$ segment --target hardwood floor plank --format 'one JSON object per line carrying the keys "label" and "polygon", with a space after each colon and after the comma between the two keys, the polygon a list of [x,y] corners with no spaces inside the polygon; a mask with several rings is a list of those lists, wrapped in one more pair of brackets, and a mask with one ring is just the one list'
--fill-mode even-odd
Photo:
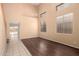
{"label": "hardwood floor plank", "polygon": [[33,56],[79,56],[79,49],[78,49],[68,46],[55,42],[41,38],[37,37],[39,38],[37,38],[23,39],[22,41],[27,48]]}

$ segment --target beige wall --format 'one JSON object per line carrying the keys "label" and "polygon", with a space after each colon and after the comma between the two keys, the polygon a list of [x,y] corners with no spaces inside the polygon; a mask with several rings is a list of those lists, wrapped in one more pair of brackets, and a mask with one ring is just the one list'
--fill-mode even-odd
{"label": "beige wall", "polygon": [[6,44],[6,39],[5,30],[5,26],[3,16],[1,4],[0,5],[0,55],[4,55],[5,54]]}
{"label": "beige wall", "polygon": [[[43,38],[45,38],[54,41],[65,44],[73,47],[79,48],[79,4],[75,4],[74,5],[68,8],[67,8],[64,10],[64,13],[63,13],[62,12],[60,13],[60,12],[56,12],[56,10],[55,7],[56,5],[55,4],[42,4],[42,5],[40,5],[40,7],[39,7],[39,14],[42,13],[44,11],[48,12],[45,14],[45,16],[43,17],[45,20],[46,21],[46,25],[47,25],[47,32],[40,32],[40,30],[39,30],[39,36]],[[58,16],[58,15],[62,15],[62,14],[71,13],[72,12],[74,13],[74,20],[73,20],[73,33],[72,34],[60,34],[60,33],[56,33],[56,16]],[[39,29],[40,29],[40,23],[39,23]],[[40,20],[40,19],[39,19]],[[40,22],[40,21],[39,21]]]}
{"label": "beige wall", "polygon": [[7,23],[7,34],[8,36],[7,37],[9,38],[9,22],[12,20],[18,21],[20,24],[20,38],[22,39],[26,38],[37,37],[38,35],[38,23],[37,25],[38,21],[38,19],[37,15],[38,17],[37,10],[33,5],[29,4],[3,4],[3,7],[5,19]]}

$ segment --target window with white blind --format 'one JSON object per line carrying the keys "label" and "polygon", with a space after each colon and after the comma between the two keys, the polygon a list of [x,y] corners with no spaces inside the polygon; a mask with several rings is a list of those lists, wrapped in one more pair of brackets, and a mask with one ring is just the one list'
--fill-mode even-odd
{"label": "window with white blind", "polygon": [[56,17],[57,21],[57,33],[63,33],[68,34],[72,34],[73,28],[73,13],[69,13],[61,16],[58,16]]}
{"label": "window with white blind", "polygon": [[40,22],[41,32],[46,32],[47,31],[46,27],[45,16],[46,12],[44,12],[40,14]]}

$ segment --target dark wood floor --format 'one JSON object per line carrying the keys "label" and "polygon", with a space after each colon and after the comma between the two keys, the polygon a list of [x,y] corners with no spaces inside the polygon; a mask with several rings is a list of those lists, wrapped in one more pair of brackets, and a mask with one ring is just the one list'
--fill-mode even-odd
{"label": "dark wood floor", "polygon": [[39,38],[32,38],[30,39],[23,39],[22,41],[24,44],[28,49],[33,56],[79,56],[79,49],[73,48],[59,43],[51,41],[45,39]]}

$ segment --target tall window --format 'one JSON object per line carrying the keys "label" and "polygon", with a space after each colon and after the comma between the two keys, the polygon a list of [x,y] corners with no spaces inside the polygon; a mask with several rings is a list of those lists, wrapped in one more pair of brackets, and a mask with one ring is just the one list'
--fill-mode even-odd
{"label": "tall window", "polygon": [[41,32],[46,32],[46,23],[44,17],[46,12],[44,12],[40,14],[40,22]]}
{"label": "tall window", "polygon": [[[73,28],[73,23],[72,25],[73,20],[72,22],[73,18],[73,13],[66,13],[68,14],[64,14],[60,16],[58,16],[56,17],[57,21],[57,33],[63,33],[68,34],[72,34]],[[65,8],[70,8],[68,7],[72,6],[72,3],[61,3],[56,6],[56,11],[58,11],[58,13],[62,13],[60,12],[64,13]]]}

